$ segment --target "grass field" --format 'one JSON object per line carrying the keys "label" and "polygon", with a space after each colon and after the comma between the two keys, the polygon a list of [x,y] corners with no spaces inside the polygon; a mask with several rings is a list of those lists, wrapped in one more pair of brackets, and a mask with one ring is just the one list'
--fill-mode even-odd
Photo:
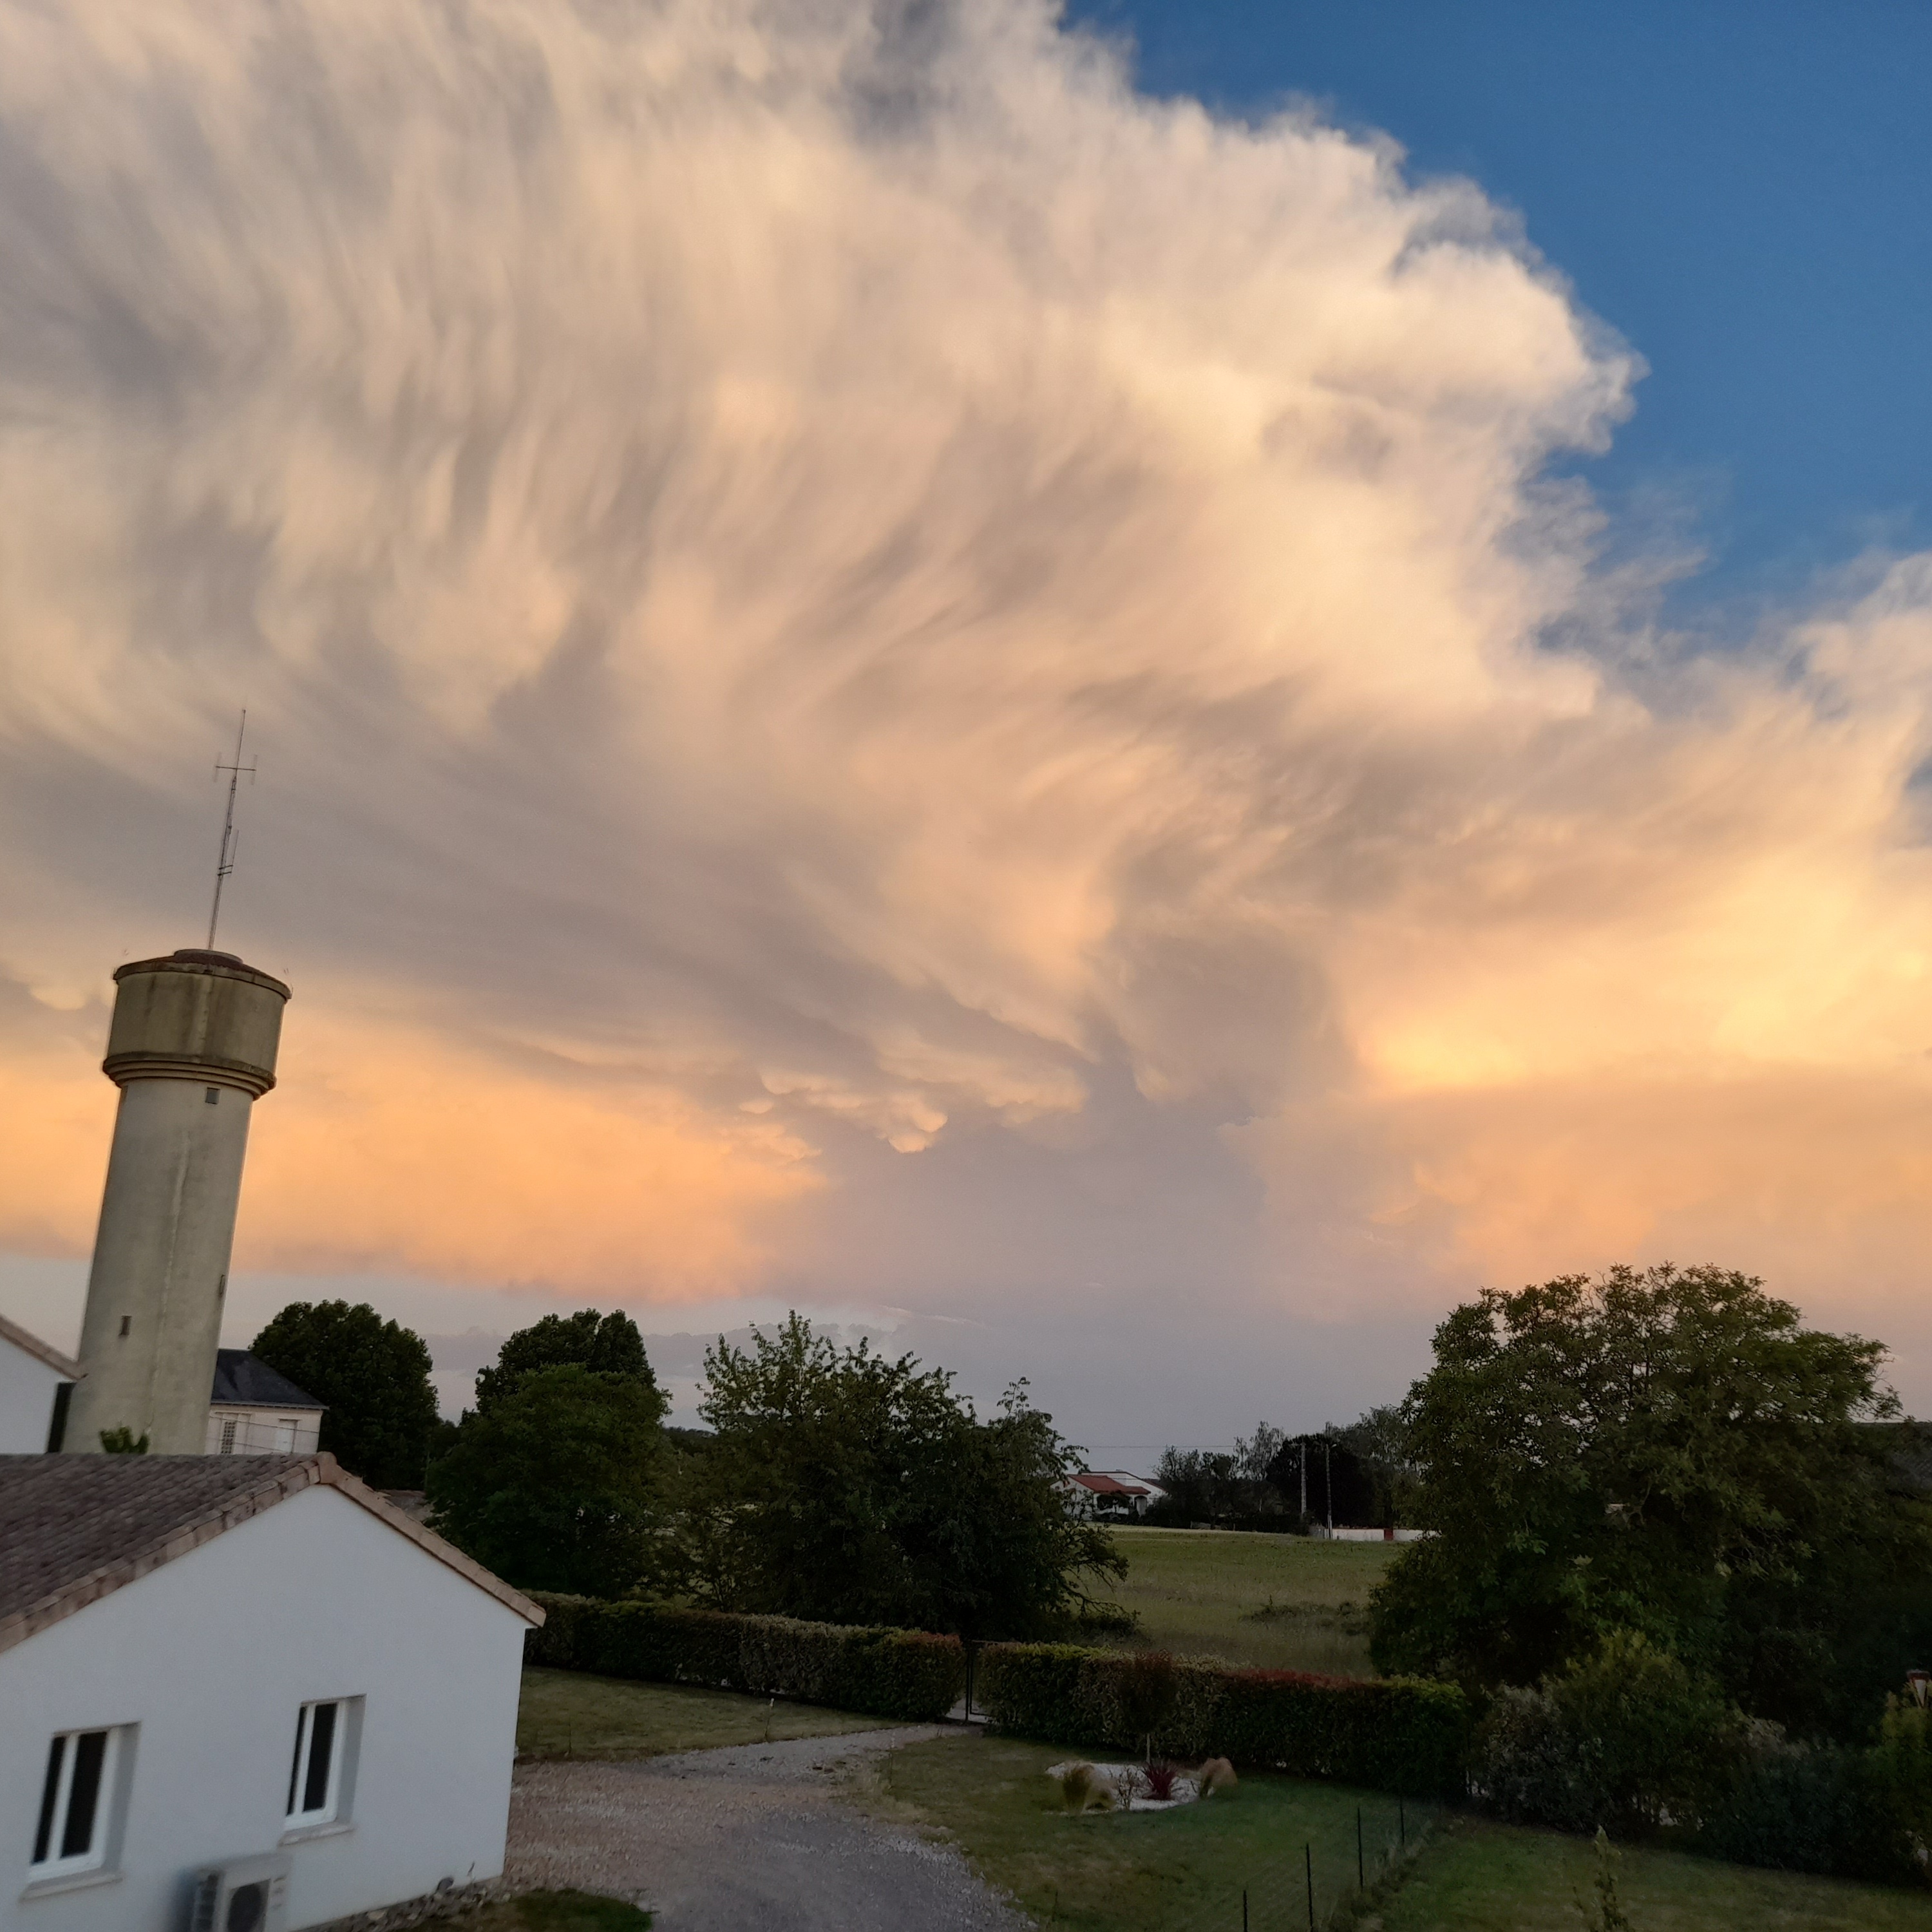
{"label": "grass field", "polygon": [[[1244,1779],[1238,1790],[1169,1813],[1069,1815],[1046,1768],[1076,1754],[1061,1748],[1004,1739],[958,1737],[903,1748],[887,1758],[880,1780],[887,1802],[950,1833],[991,1882],[1011,1892],[1038,1925],[1088,1932],[1239,1932],[1244,1888],[1248,1892],[1251,1932],[1306,1932],[1305,1847],[1312,1856],[1318,1920],[1324,1920],[1355,1879],[1357,1808],[1362,1809],[1366,1864],[1372,1874],[1399,1827],[1396,1801],[1376,1795],[1268,1777]],[[1422,1814],[1410,1807],[1407,1820],[1415,1829]]]}
{"label": "grass field", "polygon": [[1116,1546],[1130,1563],[1129,1576],[1111,1596],[1141,1616],[1140,1629],[1132,1645],[1220,1658],[1232,1664],[1322,1671],[1352,1676],[1370,1676],[1365,1613],[1367,1595],[1394,1553],[1394,1546],[1235,1532],[1124,1528],[1114,1532]]}
{"label": "grass field", "polygon": [[519,1754],[541,1757],[635,1758],[679,1751],[879,1729],[883,1720],[812,1706],[692,1687],[644,1683],[548,1669],[528,1668],[524,1673],[516,1742]]}
{"label": "grass field", "polygon": [[[1355,1883],[1357,1808],[1362,1812],[1366,1871],[1372,1882],[1397,1827],[1395,1801],[1376,1795],[1265,1776],[1246,1778],[1234,1792],[1167,1814],[1066,1815],[1046,1768],[1070,1755],[1064,1749],[1004,1740],[950,1738],[903,1748],[887,1758],[880,1778],[886,1804],[951,1834],[991,1882],[1012,1893],[1038,1925],[1078,1932],[1238,1932],[1246,1891],[1248,1932],[1304,1932],[1309,1924],[1304,1848],[1314,1870],[1316,1923],[1323,1926]],[[1576,1898],[1588,1888],[1595,1857],[1588,1842],[1456,1817],[1439,1819],[1393,1896],[1378,1909],[1384,1932],[1546,1932],[1582,1924]],[[1633,1932],[1932,1932],[1932,1895],[1760,1871],[1667,1852],[1623,1848],[1616,1870]]]}
{"label": "grass field", "polygon": [[[1635,1932],[1925,1932],[1932,1927],[1932,1895],[1759,1870],[1674,1853],[1622,1846],[1616,1864],[1618,1894]],[[1588,1896],[1597,1861],[1588,1842],[1475,1820],[1460,1820],[1419,1859],[1414,1876],[1383,1910],[1385,1932],[1540,1932],[1559,1924],[1581,1925],[1575,1902],[1579,1892]]]}

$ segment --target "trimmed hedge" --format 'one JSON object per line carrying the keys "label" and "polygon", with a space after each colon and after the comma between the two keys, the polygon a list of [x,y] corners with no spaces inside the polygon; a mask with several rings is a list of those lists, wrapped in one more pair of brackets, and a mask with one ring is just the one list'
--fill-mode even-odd
{"label": "trimmed hedge", "polygon": [[848,1627],[787,1618],[532,1592],[548,1616],[544,1625],[526,1633],[525,1658],[528,1664],[653,1682],[681,1682],[770,1695],[781,1694],[845,1711],[909,1721],[934,1721],[945,1716],[962,1693],[965,1679],[964,1652],[958,1637],[895,1629]]}
{"label": "trimmed hedge", "polygon": [[[1471,1716],[1463,1692],[1456,1685],[1413,1678],[1354,1681],[1280,1670],[1234,1669],[1204,1662],[1174,1660],[1169,1713],[1154,1732],[1156,1747],[1169,1756],[1194,1761],[1220,1755],[1240,1764],[1402,1793],[1454,1796],[1461,1793]],[[1090,1749],[1137,1751],[1142,1745],[1124,1711],[1124,1697],[1132,1697],[1134,1660],[1126,1654],[1066,1646],[994,1644],[979,1652],[974,1699],[998,1730]]]}

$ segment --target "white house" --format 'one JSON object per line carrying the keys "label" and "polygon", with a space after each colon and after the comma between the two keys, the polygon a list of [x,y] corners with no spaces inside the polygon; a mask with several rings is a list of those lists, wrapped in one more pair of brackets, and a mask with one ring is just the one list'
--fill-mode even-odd
{"label": "white house", "polygon": [[499,1875],[503,1857],[524,1634],[543,1613],[507,1586],[387,1504],[324,1455],[308,1456],[0,1456],[0,1932],[156,1932],[193,1923],[290,1931]]}
{"label": "white house", "polygon": [[1164,1499],[1166,1492],[1158,1486],[1130,1472],[1084,1471],[1066,1478],[1061,1486],[1074,1513],[1088,1516],[1120,1520],[1139,1517],[1156,1502]]}
{"label": "white house", "polygon": [[218,1349],[205,1444],[206,1453],[215,1454],[308,1454],[317,1450],[321,1420],[326,1406],[246,1350]]}
{"label": "white house", "polygon": [[46,1450],[54,1438],[53,1430],[64,1407],[63,1392],[83,1373],[80,1365],[0,1315],[0,1454],[33,1454]]}

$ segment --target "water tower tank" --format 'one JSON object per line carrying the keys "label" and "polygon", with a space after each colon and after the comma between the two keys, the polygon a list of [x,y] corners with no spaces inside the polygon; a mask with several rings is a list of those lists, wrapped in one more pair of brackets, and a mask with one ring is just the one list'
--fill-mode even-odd
{"label": "water tower tank", "polygon": [[102,1432],[124,1428],[158,1454],[202,1450],[250,1113],[255,1101],[272,1087],[286,985],[226,952],[186,950],[121,966],[104,1070],[122,1090],[90,1277],[80,1354],[86,1375],[74,1388],[64,1440],[70,1450],[98,1450]]}

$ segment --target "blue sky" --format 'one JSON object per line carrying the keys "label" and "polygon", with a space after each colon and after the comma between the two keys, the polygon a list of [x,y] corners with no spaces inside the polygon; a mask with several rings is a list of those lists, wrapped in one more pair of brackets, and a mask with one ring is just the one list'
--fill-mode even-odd
{"label": "blue sky", "polygon": [[1582,467],[1608,506],[1643,527],[1682,514],[1709,560],[1672,598],[1677,616],[1798,593],[1814,575],[1867,550],[1920,548],[1932,540],[1932,382],[1928,371],[1932,271],[1932,7],[1917,0],[1792,4],[1792,0],[1076,0],[1070,15],[1134,38],[1139,83],[1153,94],[1192,94],[1222,111],[1264,116],[1289,96],[1312,97],[1343,124],[1384,129],[1406,147],[1414,173],[1466,173],[1522,214],[1531,242],[1573,280],[1583,302],[1636,346],[1651,368],[1612,453]]}

